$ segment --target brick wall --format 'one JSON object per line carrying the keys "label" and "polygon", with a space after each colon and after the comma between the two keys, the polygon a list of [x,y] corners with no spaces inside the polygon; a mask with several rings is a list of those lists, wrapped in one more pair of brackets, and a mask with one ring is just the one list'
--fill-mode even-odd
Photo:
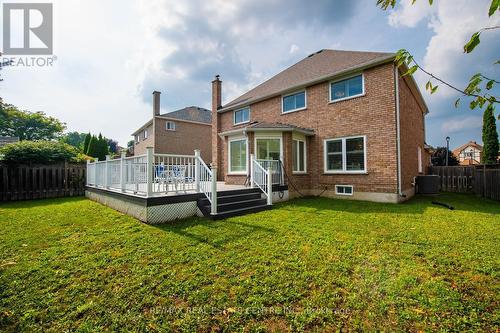
{"label": "brick wall", "polygon": [[[279,122],[309,128],[315,130],[315,136],[307,138],[307,175],[292,175],[291,152],[292,146],[290,133],[284,133],[283,141],[285,163],[287,172],[299,189],[321,191],[326,187],[330,190],[334,189],[334,184],[345,184],[354,185],[354,191],[397,193],[397,159],[394,78],[393,63],[364,70],[365,88],[365,96],[358,97],[340,102],[329,103],[329,83],[325,82],[307,88],[307,110],[285,114],[281,114],[281,96],[274,97],[251,105],[250,121]],[[347,175],[328,175],[323,173],[323,140],[329,138],[336,138],[355,135],[367,135],[367,174]],[[233,111],[219,114],[220,127],[219,132],[245,127],[245,125],[233,126]],[[223,146],[221,163],[225,163],[227,159],[227,142]],[[223,167],[224,175],[227,182],[237,182],[241,179],[229,180],[226,174],[228,167]]]}
{"label": "brick wall", "polygon": [[422,171],[425,173],[428,161],[428,155],[424,150],[425,133],[424,132],[424,111],[422,107],[414,93],[410,88],[407,81],[410,78],[403,78],[399,77],[399,83],[400,117],[401,161],[402,191],[404,192],[413,190],[412,182],[414,177],[418,175],[418,150],[420,147],[422,154]]}
{"label": "brick wall", "polygon": [[154,139],[153,126],[152,124],[147,127],[148,137],[147,139],[144,139],[144,130],[141,130],[138,134],[140,139],[139,142],[135,141],[136,138],[134,136],[134,155],[141,155],[146,154],[146,148],[149,147],[154,147]]}
{"label": "brick wall", "polygon": [[[155,153],[172,154],[178,154],[193,155],[195,149],[200,149],[202,159],[207,163],[211,163],[212,156],[211,133],[211,128],[210,124],[202,124],[190,122],[174,120],[169,120],[157,117],[155,123]],[[166,121],[173,121],[175,124],[176,131],[166,130]]]}

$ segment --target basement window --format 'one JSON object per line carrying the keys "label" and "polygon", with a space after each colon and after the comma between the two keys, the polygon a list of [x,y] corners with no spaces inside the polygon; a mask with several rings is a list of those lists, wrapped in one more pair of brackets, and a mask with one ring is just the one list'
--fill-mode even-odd
{"label": "basement window", "polygon": [[338,195],[353,195],[353,186],[351,185],[335,185],[335,193]]}
{"label": "basement window", "polygon": [[169,121],[167,121],[166,124],[166,130],[169,131],[174,131],[176,130],[176,126],[175,122]]}

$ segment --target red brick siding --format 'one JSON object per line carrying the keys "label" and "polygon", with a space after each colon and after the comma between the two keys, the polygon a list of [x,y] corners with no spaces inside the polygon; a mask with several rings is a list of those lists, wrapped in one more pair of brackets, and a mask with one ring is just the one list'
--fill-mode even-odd
{"label": "red brick siding", "polygon": [[[169,120],[161,118],[156,118],[155,125],[156,129],[155,134],[155,153],[172,154],[194,155],[194,149],[200,149],[202,158],[206,163],[210,163],[212,156],[211,133],[211,127],[210,125],[174,120]],[[166,130],[166,121],[174,121],[176,129],[175,131]]]}
{"label": "red brick siding", "polygon": [[135,135],[139,135],[140,140],[136,143],[134,135],[134,155],[141,155],[146,154],[146,148],[149,147],[154,147],[154,139],[153,126],[152,124],[147,127],[148,137],[147,139],[144,139],[144,130]]}
{"label": "red brick siding", "polygon": [[418,102],[417,98],[413,94],[408,85],[406,79],[399,77],[400,122],[401,160],[402,192],[412,188],[412,184],[413,178],[418,175],[418,154],[417,150],[419,146],[422,151],[422,169],[425,174],[429,156],[424,149],[425,134],[424,131],[424,113]]}
{"label": "red brick siding", "polygon": [[[251,105],[250,121],[280,122],[313,129],[316,135],[307,139],[307,175],[291,175],[291,134],[284,134],[284,162],[287,167],[286,171],[293,181],[301,189],[312,189],[321,190],[328,186],[332,191],[335,184],[353,184],[356,191],[396,193],[397,189],[397,157],[394,83],[393,64],[387,64],[364,70],[365,88],[365,96],[334,103],[329,103],[329,83],[325,82],[307,88],[307,110],[282,115],[281,110],[281,97],[277,96]],[[329,138],[335,138],[355,135],[367,135],[367,168],[368,174],[358,175],[326,175],[323,171],[323,140]],[[219,132],[235,129],[246,125],[233,126],[233,111],[219,114],[220,127]],[[221,161],[227,159],[227,149],[225,143]],[[224,167],[224,177],[228,169]]]}

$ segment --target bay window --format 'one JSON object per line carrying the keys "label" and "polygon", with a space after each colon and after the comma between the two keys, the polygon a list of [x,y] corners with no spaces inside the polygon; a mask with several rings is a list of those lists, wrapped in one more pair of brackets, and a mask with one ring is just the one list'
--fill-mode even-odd
{"label": "bay window", "polygon": [[229,173],[246,174],[247,168],[247,139],[235,139],[229,141]]}
{"label": "bay window", "polygon": [[293,167],[292,171],[295,173],[305,173],[306,171],[306,148],[305,141],[301,140],[293,140],[292,147],[292,159]]}

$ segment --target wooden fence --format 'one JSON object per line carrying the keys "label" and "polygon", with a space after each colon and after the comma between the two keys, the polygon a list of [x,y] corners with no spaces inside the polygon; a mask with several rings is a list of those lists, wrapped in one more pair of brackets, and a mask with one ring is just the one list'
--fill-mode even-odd
{"label": "wooden fence", "polygon": [[75,164],[63,163],[65,164],[47,165],[36,165],[32,166],[0,164],[0,201],[11,201],[73,196],[80,196],[85,194],[85,188],[86,164]]}
{"label": "wooden fence", "polygon": [[500,165],[477,165],[473,166],[434,166],[429,168],[429,174],[438,175],[440,178],[440,190],[446,192],[453,192],[474,193],[479,196],[495,200],[500,201]]}

